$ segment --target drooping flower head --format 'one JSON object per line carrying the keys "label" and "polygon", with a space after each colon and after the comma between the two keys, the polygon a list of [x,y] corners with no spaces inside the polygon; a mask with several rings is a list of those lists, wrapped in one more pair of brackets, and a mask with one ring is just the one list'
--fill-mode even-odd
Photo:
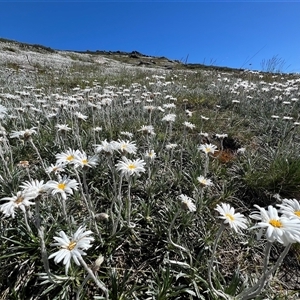
{"label": "drooping flower head", "polygon": [[57,164],[52,164],[48,167],[47,167],[45,171],[47,172],[45,173],[51,174],[49,173],[59,174],[59,173],[64,171],[65,164],[61,163]]}
{"label": "drooping flower head", "polygon": [[45,185],[43,180],[39,181],[40,180],[30,180],[32,181],[27,181],[20,185],[20,186],[23,190],[25,192],[30,194],[35,195],[35,198],[42,194],[46,192],[46,190]]}
{"label": "drooping flower head", "polygon": [[227,135],[229,134],[216,134],[216,137],[219,139],[223,139],[229,136]]}
{"label": "drooping flower head", "polygon": [[20,191],[15,195],[11,197],[5,197],[0,200],[4,201],[2,200],[7,200],[9,201],[1,205],[0,206],[0,210],[5,216],[6,217],[12,216],[13,219],[15,216],[15,208],[19,208],[24,212],[26,211],[26,207],[27,207],[36,203],[32,202],[29,201],[35,198],[36,198],[36,193],[27,191]]}
{"label": "drooping flower head", "polygon": [[75,112],[74,115],[76,116],[78,120],[82,121],[86,121],[88,118],[89,117],[85,115],[80,112]]}
{"label": "drooping flower head", "polygon": [[36,127],[32,127],[32,128],[19,131],[14,131],[11,133],[10,138],[18,138],[23,140],[26,141],[30,139],[32,135],[37,133],[36,131]]}
{"label": "drooping flower head", "polygon": [[166,149],[169,150],[175,149],[178,145],[179,144],[174,143],[170,143],[166,145]]}
{"label": "drooping flower head", "polygon": [[152,125],[142,125],[142,127],[137,131],[141,131],[143,134],[150,135],[155,135],[154,128]]}
{"label": "drooping flower head", "polygon": [[108,155],[112,155],[115,150],[117,150],[117,146],[115,141],[107,142],[106,138],[105,140],[100,142],[102,143],[100,144],[93,145],[96,147],[95,152],[98,153],[103,152],[107,154]]}
{"label": "drooping flower head", "polygon": [[133,137],[133,133],[125,131],[121,131],[120,134],[126,136],[131,139]]}
{"label": "drooping flower head", "polygon": [[179,194],[179,199],[181,202],[182,208],[191,212],[195,212],[196,211],[196,207],[194,203],[193,204],[193,199],[183,194],[181,194],[180,196]]}

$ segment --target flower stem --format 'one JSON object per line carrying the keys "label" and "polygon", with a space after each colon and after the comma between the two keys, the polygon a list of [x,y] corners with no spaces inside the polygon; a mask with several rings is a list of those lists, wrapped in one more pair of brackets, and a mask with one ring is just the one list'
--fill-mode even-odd
{"label": "flower stem", "polygon": [[243,293],[242,294],[238,299],[247,300],[256,297],[260,293],[264,286],[267,280],[276,270],[280,265],[287,254],[291,246],[291,243],[285,247],[285,248],[283,252],[282,252],[274,266],[269,271],[264,273],[263,277],[251,288]]}
{"label": "flower stem", "polygon": [[206,177],[208,172],[209,164],[209,157],[207,153],[205,159],[205,160],[204,175],[202,176]]}
{"label": "flower stem", "polygon": [[29,225],[28,220],[28,215],[27,211],[24,211],[24,219],[26,227],[28,231],[28,232],[32,233],[32,230]]}
{"label": "flower stem", "polygon": [[215,289],[212,282],[212,275],[211,277],[212,271],[215,255],[216,249],[220,238],[225,228],[224,224],[222,224],[217,233],[213,247],[212,254],[209,264],[208,269],[208,278],[209,284],[211,288],[216,295],[221,297],[225,299],[230,299],[230,297],[222,292]]}
{"label": "flower stem", "polygon": [[[46,167],[44,163],[43,159],[42,159],[38,149],[33,142],[31,138],[29,140],[36,153],[38,156],[44,170],[46,170]],[[51,180],[51,177],[49,173],[47,173],[50,180]]]}
{"label": "flower stem", "polygon": [[[116,233],[118,225],[121,219],[122,207],[123,207],[122,196],[122,187],[123,175],[121,175],[120,178],[119,186],[118,190],[117,201],[119,203],[117,203],[119,207],[118,208],[118,215],[117,219],[115,223],[113,223],[113,227],[112,234],[114,235]],[[111,217],[113,220],[113,206],[116,204],[115,201],[114,199],[111,205]]]}
{"label": "flower stem", "polygon": [[173,242],[171,235],[171,232],[174,225],[175,221],[178,216],[180,212],[178,209],[174,216],[169,227],[168,233],[168,237],[169,241],[174,247],[184,251],[184,252],[188,254],[190,262],[190,266],[192,266],[192,257],[190,251],[184,247]]}
{"label": "flower stem", "polygon": [[40,241],[41,254],[43,263],[44,264],[44,268],[48,276],[48,278],[53,284],[54,282],[52,278],[54,276],[51,274],[49,265],[48,256],[45,243],[44,234],[44,228],[45,227],[41,226],[40,206],[40,201],[39,196],[35,201],[35,215],[36,213],[35,223]]}
{"label": "flower stem", "polygon": [[94,281],[99,288],[104,292],[105,296],[106,299],[110,299],[108,297],[108,291],[103,282],[96,277],[93,272],[87,265],[81,256],[78,256],[78,260],[79,260],[81,264],[85,269],[88,273],[88,274]]}
{"label": "flower stem", "polygon": [[128,193],[127,202],[128,200],[127,205],[127,220],[128,226],[130,226],[131,214],[131,177],[129,177],[128,180]]}

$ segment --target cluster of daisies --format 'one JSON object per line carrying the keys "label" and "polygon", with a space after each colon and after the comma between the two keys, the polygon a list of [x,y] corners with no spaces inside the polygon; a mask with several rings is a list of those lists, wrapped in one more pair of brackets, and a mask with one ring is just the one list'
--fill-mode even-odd
{"label": "cluster of daisies", "polygon": [[[278,208],[270,205],[267,209],[261,207],[257,205],[253,205],[258,209],[249,215],[251,218],[257,221],[256,225],[253,226],[249,229],[254,229],[259,228],[258,238],[261,238],[264,233],[267,240],[272,243],[276,241],[284,245],[292,243],[300,242],[300,204],[298,200],[294,199],[283,199],[281,203],[276,205]],[[224,224],[230,226],[234,231],[238,232],[242,229],[246,229],[249,223],[245,216],[240,213],[235,213],[235,209],[228,204],[222,203],[216,206],[216,210],[220,213],[220,218],[224,220]]]}
{"label": "cluster of daisies", "polygon": [[[6,202],[0,206],[0,211],[7,217],[15,218],[15,209],[20,208],[25,214],[28,207],[35,204],[34,200],[43,194],[54,195],[59,194],[62,200],[66,200],[68,196],[73,194],[79,187],[79,182],[65,175],[67,166],[72,166],[76,169],[81,168],[85,170],[95,167],[99,162],[99,154],[103,153],[107,156],[111,156],[114,152],[118,152],[122,157],[115,165],[116,170],[122,175],[128,178],[135,175],[138,176],[145,171],[146,160],[142,159],[131,159],[126,156],[131,155],[137,154],[137,146],[133,141],[120,140],[108,142],[105,140],[94,146],[96,155],[88,156],[84,151],[69,149],[64,152],[56,154],[56,163],[45,169],[49,176],[53,173],[57,176],[57,180],[50,180],[45,183],[43,181],[33,180],[23,183],[15,196],[2,198],[1,200]],[[250,217],[259,222],[250,228],[259,228],[259,238],[265,232],[266,239],[270,242],[277,241],[285,245],[291,243],[300,242],[300,205],[298,201],[294,199],[283,199],[282,203],[277,205],[279,209],[269,206],[267,210],[256,205],[257,211],[253,212]],[[56,243],[52,245],[60,246],[60,250],[50,255],[49,258],[54,258],[55,262],[63,261],[67,272],[72,258],[79,266],[81,256],[85,254],[84,250],[89,249],[92,245],[93,237],[91,237],[92,231],[88,230],[86,232],[85,227],[79,227],[77,231],[70,237],[64,232],[60,231],[57,237],[54,237]],[[223,219],[223,225],[227,225],[236,232],[247,229],[249,223],[245,216],[240,213],[235,213],[235,209],[228,204],[222,203],[215,208],[220,214],[219,218]],[[197,209],[192,198],[182,194],[179,199],[183,208],[194,213]],[[203,144],[198,147],[198,150],[205,154],[206,161],[218,148],[212,144]],[[36,133],[35,127],[21,132],[13,132],[11,137],[26,138]],[[201,187],[204,187],[213,185],[212,181],[201,175],[197,179]],[[152,150],[145,152],[145,159],[155,159],[156,153]],[[152,134],[154,127],[149,128],[145,126],[142,130]]]}
{"label": "cluster of daisies", "polygon": [[[33,200],[45,193],[52,195],[59,194],[64,201],[78,189],[79,183],[74,179],[69,178],[69,176],[65,175],[67,166],[73,166],[75,169],[80,168],[86,169],[95,167],[99,161],[99,153],[103,152],[107,155],[112,155],[115,150],[121,153],[122,157],[115,166],[118,171],[127,178],[134,175],[139,175],[145,171],[146,160],[153,160],[156,156],[155,150],[147,150],[144,156],[145,159],[130,159],[125,156],[128,154],[136,154],[137,148],[135,142],[121,140],[108,142],[105,140],[95,146],[96,155],[88,156],[85,151],[69,149],[64,152],[56,154],[56,163],[49,166],[45,170],[49,175],[53,173],[57,176],[57,180],[50,180],[46,182],[36,180],[28,181],[20,186],[21,190],[11,197],[5,197],[0,200],[9,202],[0,205],[0,210],[6,217],[10,216],[14,218],[16,208],[20,208],[24,213],[27,206],[34,205]],[[200,145],[199,149],[207,155],[214,152],[217,146],[210,144]],[[212,181],[201,175],[197,179],[201,187],[213,185]],[[29,130],[24,130],[24,133],[28,132],[28,136],[34,132],[34,128]],[[193,208],[189,210],[194,210],[194,206],[188,206]]]}
{"label": "cluster of daisies", "polygon": [[[267,210],[256,205],[254,206],[259,210],[252,213],[250,217],[259,222],[251,228],[260,228],[259,236],[260,238],[264,230],[265,230],[266,239],[270,242],[277,241],[285,245],[293,243],[300,242],[300,203],[295,199],[283,199],[282,204],[278,205],[279,209],[278,211],[275,207],[269,206]],[[61,249],[50,255],[49,258],[53,258],[58,263],[63,260],[67,274],[70,264],[72,258],[78,266],[80,265],[79,260],[81,256],[87,254],[82,250],[87,250],[92,246],[91,243],[94,239],[89,235],[93,234],[90,230],[86,231],[84,227],[79,227],[77,231],[70,238],[62,231],[59,232],[59,236],[53,238],[57,241],[52,246],[57,246]],[[220,214],[219,218],[224,220],[223,225],[227,225],[236,232],[239,232],[248,227],[248,222],[245,216],[240,213],[236,213],[234,208],[228,204],[222,203],[215,208]],[[180,195],[179,198],[181,201],[183,208],[190,211],[196,211],[196,207],[193,201],[193,199],[184,195]]]}
{"label": "cluster of daisies", "polygon": [[[11,197],[7,197],[0,199],[3,201],[9,200],[0,206],[0,211],[3,212],[6,217],[12,216],[14,218],[16,208],[20,208],[24,213],[26,207],[35,204],[30,200],[33,200],[42,194],[47,193],[51,195],[59,194],[63,200],[66,200],[69,195],[73,195],[73,192],[78,189],[79,183],[74,179],[69,178],[69,176],[65,175],[67,166],[72,166],[76,169],[81,168],[85,169],[95,167],[98,163],[99,158],[97,153],[104,151],[107,153],[117,150],[122,153],[122,158],[116,165],[116,170],[127,177],[134,175],[138,175],[146,170],[144,167],[146,163],[143,159],[137,159],[133,160],[126,157],[126,153],[136,153],[137,148],[134,142],[124,141],[119,140],[118,142],[114,141],[109,143],[107,141],[103,141],[100,145],[95,145],[97,154],[90,156],[87,155],[85,151],[69,149],[64,152],[56,154],[56,163],[46,168],[46,172],[49,174],[53,173],[57,176],[57,180],[50,180],[46,182],[36,180],[28,181],[21,185],[21,191]],[[151,159],[155,157],[156,153],[152,150],[148,150],[145,155]]]}

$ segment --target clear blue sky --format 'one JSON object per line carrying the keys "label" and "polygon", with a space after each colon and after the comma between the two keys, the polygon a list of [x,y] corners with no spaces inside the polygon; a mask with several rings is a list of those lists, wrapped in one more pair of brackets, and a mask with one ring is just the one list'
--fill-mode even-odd
{"label": "clear blue sky", "polygon": [[196,63],[201,63],[240,68],[260,69],[262,60],[267,60],[276,55],[286,62],[285,67],[285,72],[300,72],[300,2],[283,1],[279,2],[271,1],[223,1],[219,2],[197,1],[190,2],[164,1],[73,1],[62,0],[58,1],[24,1],[0,0],[0,37],[28,43],[39,44],[61,50],[105,50],[138,51],[144,54],[156,56],[165,56],[169,58]]}

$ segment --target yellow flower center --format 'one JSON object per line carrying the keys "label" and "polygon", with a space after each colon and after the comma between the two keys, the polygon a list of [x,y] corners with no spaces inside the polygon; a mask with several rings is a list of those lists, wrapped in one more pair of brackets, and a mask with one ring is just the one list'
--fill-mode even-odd
{"label": "yellow flower center", "polygon": [[58,189],[64,190],[66,186],[66,184],[64,183],[59,183],[57,187],[58,187]]}
{"label": "yellow flower center", "polygon": [[282,227],[282,223],[278,220],[272,219],[269,221],[269,225],[270,223],[273,227],[280,228]]}
{"label": "yellow flower center", "polygon": [[16,205],[17,204],[19,204],[23,202],[24,198],[20,196],[15,200]]}
{"label": "yellow flower center", "polygon": [[71,251],[72,250],[74,249],[77,243],[75,241],[71,241],[67,248],[67,249]]}
{"label": "yellow flower center", "polygon": [[82,162],[82,164],[86,165],[88,162],[88,160],[87,159],[83,159]]}
{"label": "yellow flower center", "polygon": [[299,217],[300,217],[300,211],[295,211],[294,214]]}
{"label": "yellow flower center", "polygon": [[128,167],[128,169],[132,170],[136,169],[136,166],[133,164],[129,164]]}
{"label": "yellow flower center", "polygon": [[234,216],[230,214],[226,213],[228,214],[225,214],[225,215],[230,221],[234,221]]}
{"label": "yellow flower center", "polygon": [[74,156],[73,155],[69,155],[66,159],[67,161],[71,161],[74,160]]}

